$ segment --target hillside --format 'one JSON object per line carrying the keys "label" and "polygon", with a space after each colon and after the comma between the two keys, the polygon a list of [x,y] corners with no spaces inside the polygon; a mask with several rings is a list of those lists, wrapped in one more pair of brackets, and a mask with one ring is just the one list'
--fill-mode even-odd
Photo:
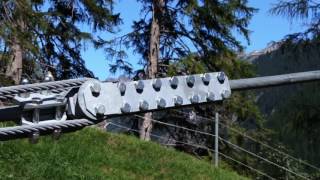
{"label": "hillside", "polygon": [[4,142],[0,142],[0,175],[1,179],[111,179],[211,179],[246,179],[226,170],[213,168],[211,164],[205,161],[199,160],[187,154],[170,149],[151,142],[143,142],[133,137],[123,135],[107,133],[93,128],[86,128],[84,130],[69,134],[64,134],[59,141],[53,141],[50,137],[42,138],[38,144],[31,144],[26,140],[19,140]]}
{"label": "hillside", "polygon": [[[320,82],[313,82],[302,84],[281,86],[256,91],[257,95],[257,102],[261,110],[264,114],[267,120],[266,125],[274,131],[273,141],[278,141],[284,144],[288,152],[294,156],[305,160],[317,166],[320,166],[319,162],[320,158],[319,154],[320,148],[319,144],[320,114],[319,108],[320,102],[320,96],[319,92]],[[320,40],[314,40],[312,41],[301,41],[297,43],[285,44],[281,46],[269,47],[270,51],[263,50],[258,56],[253,56],[250,60],[256,65],[258,76],[264,76],[289,73],[316,70],[320,70],[320,52],[319,50]],[[308,167],[300,167],[301,171],[309,171]]]}

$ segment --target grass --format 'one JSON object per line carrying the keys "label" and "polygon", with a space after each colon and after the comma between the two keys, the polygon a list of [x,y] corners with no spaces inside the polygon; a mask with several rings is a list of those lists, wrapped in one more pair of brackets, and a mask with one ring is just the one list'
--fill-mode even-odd
{"label": "grass", "polygon": [[0,178],[3,179],[224,179],[246,179],[233,172],[213,167],[209,162],[199,160],[187,154],[170,149],[151,142],[143,142],[134,137],[123,135],[107,133],[97,129],[91,128],[86,129],[70,134],[64,134],[59,141],[54,141],[49,137],[41,138],[39,144],[30,144],[26,139],[4,142],[0,142]]}

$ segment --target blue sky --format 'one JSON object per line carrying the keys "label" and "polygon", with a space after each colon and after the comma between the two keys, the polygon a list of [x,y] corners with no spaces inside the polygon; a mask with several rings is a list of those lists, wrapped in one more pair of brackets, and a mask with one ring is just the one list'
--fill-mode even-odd
{"label": "blue sky", "polygon": [[[269,42],[273,41],[277,41],[281,39],[286,35],[292,33],[302,31],[303,27],[300,23],[290,23],[287,19],[280,17],[273,16],[268,13],[269,8],[278,1],[276,0],[249,0],[249,5],[260,10],[254,15],[254,16],[249,26],[249,28],[252,32],[250,36],[251,41],[249,45],[246,42],[241,36],[235,35],[242,43],[245,47],[247,52],[251,52],[255,50],[259,50],[265,48]],[[139,19],[140,15],[140,11],[141,5],[134,0],[120,0],[115,6],[115,11],[121,12],[121,17],[123,20],[123,24],[118,28],[122,30],[118,34],[104,33],[99,34],[104,38],[109,39],[125,34],[131,31],[131,27],[133,20]],[[84,59],[85,59],[87,67],[94,72],[95,76],[97,76],[100,80],[104,80],[108,77],[112,77],[113,75],[109,73],[109,65],[110,61],[105,57],[103,50],[96,50],[89,45],[82,53]],[[137,63],[139,60],[139,56],[133,54],[134,53],[129,51],[128,53],[130,62],[136,67],[138,67]]]}

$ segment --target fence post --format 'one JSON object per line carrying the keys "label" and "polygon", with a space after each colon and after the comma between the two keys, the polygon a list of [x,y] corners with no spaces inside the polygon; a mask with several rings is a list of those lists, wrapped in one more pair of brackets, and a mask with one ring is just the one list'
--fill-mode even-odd
{"label": "fence post", "polygon": [[215,129],[214,127],[215,131],[215,153],[214,151],[215,156],[214,161],[215,167],[218,167],[218,159],[219,151],[218,147],[219,143],[219,114],[217,111],[215,114]]}

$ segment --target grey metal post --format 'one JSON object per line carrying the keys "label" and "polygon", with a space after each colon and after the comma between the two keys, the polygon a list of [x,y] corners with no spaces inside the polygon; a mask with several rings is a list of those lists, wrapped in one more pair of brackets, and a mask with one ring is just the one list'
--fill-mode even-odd
{"label": "grey metal post", "polygon": [[219,114],[217,111],[215,114],[215,157],[214,159],[215,167],[218,167],[218,159],[219,151],[218,147],[219,141]]}

